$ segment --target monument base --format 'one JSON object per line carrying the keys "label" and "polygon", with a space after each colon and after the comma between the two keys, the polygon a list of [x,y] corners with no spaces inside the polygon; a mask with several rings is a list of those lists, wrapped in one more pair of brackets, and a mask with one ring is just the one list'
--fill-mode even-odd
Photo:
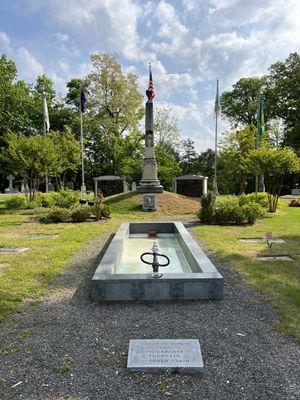
{"label": "monument base", "polygon": [[151,212],[156,211],[157,207],[157,197],[155,193],[146,193],[148,194],[143,194],[143,211]]}
{"label": "monument base", "polygon": [[162,193],[163,191],[163,186],[161,185],[159,180],[141,180],[141,181],[138,187],[137,186],[137,191],[140,193]]}

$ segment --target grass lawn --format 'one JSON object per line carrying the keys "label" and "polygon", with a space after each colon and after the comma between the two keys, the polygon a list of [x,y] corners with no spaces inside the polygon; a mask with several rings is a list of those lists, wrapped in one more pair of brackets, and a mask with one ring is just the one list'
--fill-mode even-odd
{"label": "grass lawn", "polygon": [[[0,254],[0,320],[13,311],[17,311],[22,301],[34,302],[47,291],[49,282],[70,265],[73,255],[98,234],[108,234],[116,230],[122,221],[145,219],[166,220],[195,218],[195,213],[199,208],[199,202],[179,195],[164,192],[158,196],[158,212],[143,214],[141,207],[141,196],[134,193],[127,193],[106,198],[104,202],[110,206],[112,213],[112,220],[97,222],[49,224],[45,225],[35,221],[31,221],[32,211],[9,212],[5,210],[4,201],[5,196],[0,196],[0,246],[15,247],[29,247],[28,251],[17,254]],[[198,225],[193,231],[204,243],[205,247],[222,259],[229,262],[242,273],[246,281],[264,293],[265,297],[278,309],[281,323],[278,328],[300,339],[300,208],[288,208],[288,200],[283,200],[284,206],[276,215],[269,215],[252,226],[214,226]],[[266,232],[272,231],[274,237],[279,237],[288,241],[283,244],[274,244],[270,250],[265,243],[240,243],[237,238],[247,238],[264,237]],[[260,261],[257,257],[265,255],[290,255],[296,261]],[[20,237],[24,234],[58,234],[60,237],[32,239]]]}
{"label": "grass lawn", "polygon": [[[147,214],[142,212],[141,201],[141,196],[134,193],[127,193],[106,198],[105,202],[111,206],[112,220],[97,222],[42,224],[32,219],[34,211],[29,210],[10,212],[5,209],[5,200],[9,196],[0,194],[0,247],[30,247],[27,251],[15,254],[0,253],[0,320],[13,311],[17,311],[21,302],[26,300],[34,303],[41,296],[46,293],[49,282],[71,264],[73,255],[77,252],[89,241],[99,234],[108,234],[116,230],[122,221],[138,219],[157,219],[162,218],[171,219],[175,216],[193,214],[199,207],[199,201],[187,199],[185,197],[166,192],[158,196],[158,205],[161,211]],[[43,238],[27,238],[21,236],[34,234],[52,234],[59,235],[59,237]]]}
{"label": "grass lawn", "polygon": [[[281,323],[278,328],[300,339],[300,209],[288,207],[288,201],[283,201],[283,206],[276,215],[268,215],[253,226],[215,226],[201,225],[195,228],[196,235],[203,241],[206,248],[214,253],[220,258],[232,264],[242,273],[246,281],[262,292],[267,300],[270,300],[278,311]],[[265,237],[266,232],[272,232],[274,237],[279,237],[287,241],[281,244],[274,243],[269,250],[267,243],[247,243],[238,241],[239,238],[261,238]],[[289,255],[296,261],[260,261],[258,257],[272,255]]]}

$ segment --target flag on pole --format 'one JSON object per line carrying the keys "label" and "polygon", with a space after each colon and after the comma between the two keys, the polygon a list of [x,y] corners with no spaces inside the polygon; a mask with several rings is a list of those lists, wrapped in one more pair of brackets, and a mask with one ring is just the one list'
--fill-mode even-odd
{"label": "flag on pole", "polygon": [[214,111],[216,119],[218,117],[219,117],[221,110],[220,98],[219,93],[219,80],[217,77],[217,87],[216,91],[215,106]]}
{"label": "flag on pole", "polygon": [[86,97],[83,91],[83,89],[81,89],[80,94],[80,102],[81,112],[84,113],[85,111]]}
{"label": "flag on pole", "polygon": [[148,99],[152,101],[154,99],[155,95],[155,91],[153,82],[152,75],[151,63],[149,63],[149,83],[148,90],[146,92]]}
{"label": "flag on pole", "polygon": [[44,96],[43,94],[43,117],[44,123],[45,133],[49,132],[50,126],[49,116],[47,103],[45,94]]}
{"label": "flag on pole", "polygon": [[258,102],[257,120],[258,138],[261,139],[264,135],[265,131],[264,122],[264,103],[263,96],[261,95],[259,95]]}

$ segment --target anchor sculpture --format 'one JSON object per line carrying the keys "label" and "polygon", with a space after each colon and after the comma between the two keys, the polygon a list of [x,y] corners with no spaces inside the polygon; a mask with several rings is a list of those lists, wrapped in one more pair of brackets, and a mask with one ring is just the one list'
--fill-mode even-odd
{"label": "anchor sculpture", "polygon": [[[155,278],[159,278],[163,275],[159,272],[159,267],[165,267],[169,265],[170,264],[170,260],[166,255],[160,254],[159,253],[159,249],[156,243],[154,241],[152,249],[152,253],[148,252],[143,253],[140,257],[141,261],[145,263],[145,264],[152,265],[153,272],[152,277]],[[166,259],[168,261],[164,264],[159,264],[158,259],[158,257],[162,257]],[[153,256],[153,261],[149,262],[143,259],[143,257],[149,255]]]}

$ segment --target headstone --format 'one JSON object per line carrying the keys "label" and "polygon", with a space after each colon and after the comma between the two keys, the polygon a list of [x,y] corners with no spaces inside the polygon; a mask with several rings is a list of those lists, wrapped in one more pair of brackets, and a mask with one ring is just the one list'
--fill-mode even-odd
{"label": "headstone", "polygon": [[143,194],[143,211],[156,211],[157,205],[156,196],[157,195],[152,193],[150,194]]}
{"label": "headstone", "polygon": [[54,184],[50,182],[49,181],[48,188],[48,192],[53,192],[54,190]]}
{"label": "headstone", "polygon": [[25,186],[24,181],[22,181],[21,188],[21,193],[25,193]]}
{"label": "headstone", "polygon": [[137,190],[137,186],[135,182],[132,183],[131,191],[134,192]]}
{"label": "headstone", "polygon": [[5,193],[14,193],[15,191],[13,187],[13,178],[14,180],[13,174],[12,176],[11,174],[7,176],[7,178],[9,182],[9,187],[5,189]]}
{"label": "headstone", "polygon": [[123,192],[128,192],[130,190],[130,186],[129,186],[128,182],[124,181],[123,182]]}
{"label": "headstone", "polygon": [[291,194],[294,195],[300,195],[300,189],[292,189]]}
{"label": "headstone", "polygon": [[199,340],[195,339],[164,339],[138,340],[130,340],[129,347],[127,366],[131,371],[158,372],[166,370],[174,370],[186,373],[202,372],[203,368],[203,362]]}

